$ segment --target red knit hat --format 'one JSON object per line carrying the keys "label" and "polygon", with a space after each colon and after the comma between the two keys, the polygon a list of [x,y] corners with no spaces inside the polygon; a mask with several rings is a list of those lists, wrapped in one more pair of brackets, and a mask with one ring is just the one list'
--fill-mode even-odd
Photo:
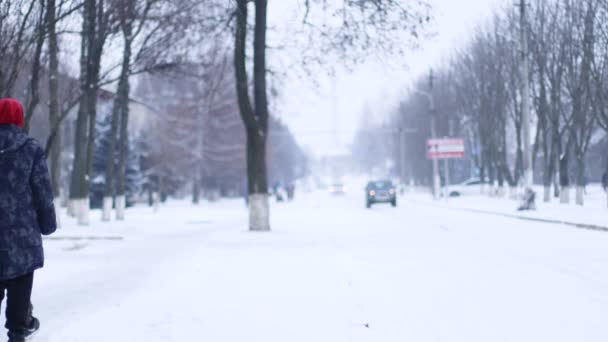
{"label": "red knit hat", "polygon": [[10,98],[6,98],[4,99],[0,99],[0,125],[15,125],[22,128],[24,124],[24,118],[23,107],[20,102],[14,99]]}

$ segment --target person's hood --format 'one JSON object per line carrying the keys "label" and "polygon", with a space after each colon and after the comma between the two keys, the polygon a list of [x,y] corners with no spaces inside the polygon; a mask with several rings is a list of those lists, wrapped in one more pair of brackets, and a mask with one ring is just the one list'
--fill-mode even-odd
{"label": "person's hood", "polygon": [[24,124],[24,113],[22,104],[17,100],[10,98],[4,98],[0,100],[0,125],[14,125],[23,128]]}
{"label": "person's hood", "polygon": [[10,152],[16,151],[22,147],[27,143],[30,138],[25,132],[18,127],[13,125],[4,125],[0,124],[0,157],[4,154]]}

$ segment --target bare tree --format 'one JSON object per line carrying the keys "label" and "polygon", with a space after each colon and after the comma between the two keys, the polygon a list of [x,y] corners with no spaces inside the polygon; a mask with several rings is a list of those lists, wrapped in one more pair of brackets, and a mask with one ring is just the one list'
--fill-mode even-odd
{"label": "bare tree", "polygon": [[576,182],[577,186],[576,197],[576,204],[584,205],[584,190],[586,186],[585,158],[593,131],[594,133],[596,116],[592,113],[591,80],[594,60],[596,40],[595,28],[597,15],[598,2],[594,0],[582,1],[565,1],[565,8],[567,15],[564,21],[564,36],[566,45],[565,62],[566,69],[565,82],[567,92],[569,97],[572,122],[570,133],[576,160],[577,173]]}
{"label": "bare tree", "polygon": [[41,77],[42,61],[41,62],[44,45],[46,38],[47,25],[45,20],[46,16],[46,4],[45,0],[38,0],[38,17],[36,22],[33,57],[31,61],[31,73],[29,79],[29,84],[28,88],[27,99],[24,110],[24,129],[29,132],[30,123],[35,110],[40,101],[40,91],[39,86]]}
{"label": "bare tree", "polygon": [[[61,150],[62,138],[60,132],[61,124],[73,107],[77,105],[77,101],[73,100],[67,100],[73,104],[67,104],[67,108],[64,109],[60,108],[59,76],[59,35],[57,27],[60,22],[71,15],[81,7],[81,3],[68,0],[61,0],[58,4],[57,0],[46,0],[46,15],[45,20],[46,32],[48,43],[48,86],[49,98],[48,105],[50,129],[49,135],[46,146],[46,153],[49,159],[52,179],[53,190],[56,197],[60,197],[61,189],[60,185],[61,173]],[[79,96],[78,91],[76,91],[75,99]]]}
{"label": "bare tree", "polygon": [[[48,33],[49,76],[49,101],[48,105],[49,109],[49,119],[51,127],[59,124],[59,60],[58,56],[59,52],[57,30],[57,5],[56,0],[47,0],[46,22],[45,22]],[[60,197],[60,183],[61,169],[60,165],[61,153],[61,136],[57,136],[54,146],[47,155],[49,156],[53,190],[56,197]]]}
{"label": "bare tree", "polygon": [[[123,52],[117,91],[113,108],[110,141],[106,169],[103,219],[109,220],[114,197],[116,195],[116,217],[120,220],[124,220],[126,203],[125,190],[126,164],[128,145],[128,133],[130,93],[131,93],[130,78],[134,75],[145,72],[151,72],[171,66],[182,56],[171,52],[177,45],[184,42],[187,36],[187,30],[198,24],[193,18],[197,13],[192,11],[205,1],[182,1],[178,3],[164,0],[129,0],[127,1],[116,1],[115,6],[118,19],[118,24],[123,40]],[[119,150],[118,165],[114,167],[114,155],[117,145]]]}
{"label": "bare tree", "polygon": [[[606,103],[608,74],[608,2],[604,0],[588,0],[582,1],[562,0],[536,1],[531,4],[530,17],[525,30],[529,31],[533,65],[527,76],[533,96],[533,112],[536,116],[536,136],[533,156],[542,155],[542,170],[546,201],[551,200],[551,185],[555,190],[555,196],[561,195],[561,202],[569,203],[570,174],[575,172],[577,189],[576,203],[582,205],[584,201],[584,189],[591,176],[597,178],[597,167],[588,171],[588,153],[593,141],[592,137],[602,128],[606,129]],[[445,92],[435,94],[439,102],[451,103],[460,118],[461,129],[468,138],[471,165],[475,165],[483,182],[487,178],[490,183],[516,184],[522,175],[522,115],[521,110],[522,96],[519,85],[523,76],[519,74],[519,51],[514,43],[521,27],[514,10],[510,7],[497,10],[490,25],[481,26],[474,35],[470,44],[457,54],[452,63],[441,72],[452,76],[436,79],[437,89],[454,89],[454,93]],[[411,96],[405,103],[415,103],[417,97]],[[408,122],[413,123],[421,119],[407,117]]]}
{"label": "bare tree", "polygon": [[25,69],[28,64],[30,55],[40,33],[40,23],[38,20],[43,9],[39,7],[39,0],[5,0],[0,5],[0,66],[0,97],[9,97],[14,95],[14,89],[20,75]]}
{"label": "bare tree", "polygon": [[[119,78],[117,90],[112,111],[110,139],[106,166],[102,221],[109,221],[113,204],[115,169],[115,151],[118,128],[120,124],[121,139],[126,140],[128,123],[129,97],[129,79],[131,67],[131,59],[133,39],[133,25],[135,18],[136,4],[134,0],[120,1],[116,4],[119,24],[123,39],[123,50],[121,70]],[[124,219],[124,210],[126,206],[124,176],[119,176],[119,180],[117,186],[118,194],[116,206],[117,208],[117,219],[121,220]],[[125,166],[127,143],[121,144],[120,152],[119,173],[120,174],[125,172]]]}
{"label": "bare tree", "polygon": [[100,85],[101,61],[106,42],[113,29],[111,21],[112,12],[105,0],[84,0],[81,41],[80,78],[81,97],[79,105],[75,136],[75,150],[70,189],[70,204],[72,211],[77,216],[79,225],[89,225],[89,186],[95,138],[95,128],[97,108],[97,96]]}
{"label": "bare tree", "polygon": [[[342,61],[358,63],[373,55],[393,56],[403,52],[410,47],[407,43],[415,42],[422,34],[429,20],[427,5],[421,1],[391,0],[381,2],[372,0],[344,2],[336,7],[330,2],[323,0],[305,0],[304,5],[303,24],[309,31],[311,37],[318,37],[321,43],[314,49],[302,49],[304,62],[312,60],[321,64],[330,55],[342,57]],[[250,231],[270,231],[268,201],[268,185],[266,161],[266,146],[269,121],[266,54],[267,42],[267,22],[268,0],[253,0],[255,11],[253,46],[253,105],[249,92],[249,80],[247,72],[247,62],[248,0],[236,0],[236,27],[234,57],[237,90],[240,112],[247,132],[248,180],[250,211]],[[309,14],[318,10],[325,11],[331,15],[331,19],[319,25],[313,20],[317,16]],[[316,41],[312,38],[308,42]],[[422,11],[417,10],[422,6]]]}
{"label": "bare tree", "polygon": [[270,231],[268,196],[268,184],[266,166],[266,144],[268,128],[268,104],[266,90],[266,40],[267,0],[258,0],[254,2],[256,11],[255,16],[254,51],[254,108],[249,93],[249,81],[246,65],[247,54],[248,0],[237,0],[236,17],[236,30],[234,54],[234,64],[238,100],[240,112],[246,130],[247,142],[248,187],[250,211],[249,227],[253,231]]}

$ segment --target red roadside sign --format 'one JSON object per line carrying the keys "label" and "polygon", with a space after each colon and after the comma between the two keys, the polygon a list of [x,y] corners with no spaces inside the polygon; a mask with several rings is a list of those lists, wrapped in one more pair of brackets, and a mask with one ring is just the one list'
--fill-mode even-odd
{"label": "red roadside sign", "polygon": [[463,139],[429,139],[427,142],[427,157],[430,159],[457,159],[464,158],[465,154],[465,145]]}

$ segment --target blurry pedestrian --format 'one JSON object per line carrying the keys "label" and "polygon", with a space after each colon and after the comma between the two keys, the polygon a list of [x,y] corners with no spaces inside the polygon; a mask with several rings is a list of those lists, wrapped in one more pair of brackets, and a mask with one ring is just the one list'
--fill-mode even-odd
{"label": "blurry pedestrian", "polygon": [[277,195],[279,192],[281,187],[281,183],[277,181],[273,184],[272,191],[273,195]]}
{"label": "blurry pedestrian", "polygon": [[276,191],[275,196],[277,202],[280,203],[284,202],[284,200],[285,200],[282,192],[280,189]]}
{"label": "blurry pedestrian", "polygon": [[536,210],[535,198],[536,194],[535,193],[532,189],[528,188],[525,191],[524,197],[522,203],[519,207],[518,209],[519,211]]}
{"label": "blurry pedestrian", "polygon": [[295,196],[295,185],[292,183],[288,185],[286,189],[287,195],[289,201],[293,201]]}
{"label": "blurry pedestrian", "polygon": [[41,234],[50,235],[56,230],[56,216],[53,202],[54,198],[44,152],[40,144],[26,134],[22,129],[24,121],[22,104],[13,99],[0,99],[0,306],[6,293],[7,298],[6,317],[6,327],[8,331],[9,342],[21,342],[38,330],[41,323],[32,315],[31,296],[34,271],[43,267],[44,260]]}

